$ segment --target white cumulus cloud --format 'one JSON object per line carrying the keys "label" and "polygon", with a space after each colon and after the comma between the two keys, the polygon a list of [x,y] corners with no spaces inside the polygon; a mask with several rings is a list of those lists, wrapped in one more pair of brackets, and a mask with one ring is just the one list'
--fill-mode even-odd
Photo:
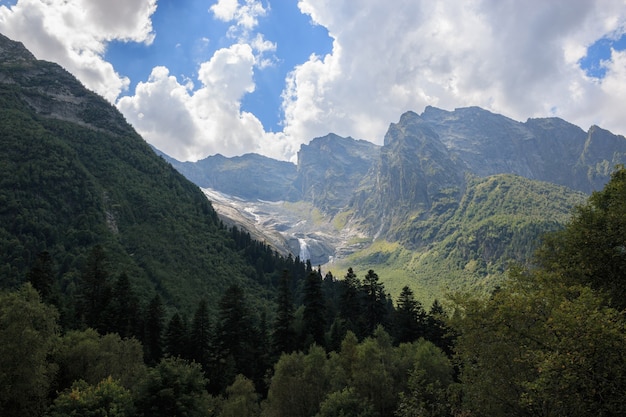
{"label": "white cumulus cloud", "polygon": [[154,37],[151,24],[151,16],[156,9],[156,0],[46,0],[21,0],[11,8],[0,6],[0,27],[4,35],[22,42],[37,58],[57,62],[80,79],[86,86],[102,95],[113,102],[128,86],[129,80],[116,72],[112,65],[103,58],[107,42],[115,40],[151,43]]}
{"label": "white cumulus cloud", "polygon": [[276,135],[265,133],[259,120],[252,114],[241,110],[241,97],[255,89],[252,78],[255,61],[252,49],[248,44],[237,44],[216,51],[210,60],[201,65],[197,79],[202,84],[195,92],[183,85],[163,67],[158,67],[153,70],[149,80],[138,84],[134,95],[120,98],[117,105],[133,126],[154,145],[165,153],[181,160],[196,160],[212,154],[220,153],[226,156],[234,156],[249,152],[260,152],[265,141],[271,142],[266,153],[281,157],[283,150],[272,140]]}
{"label": "white cumulus cloud", "polygon": [[392,4],[375,0],[300,0],[298,5],[314,22],[327,28],[335,43],[331,55],[312,58],[295,69],[289,78],[285,96],[285,133],[294,140],[305,141],[330,131],[343,135],[351,135],[380,143],[389,122],[397,120],[400,113],[406,110],[421,111],[427,104],[449,109],[462,106],[477,105],[524,121],[527,117],[556,115],[586,127],[593,122],[622,133],[626,131],[626,120],[618,113],[626,104],[623,53],[615,52],[606,64],[608,71],[604,80],[589,79],[577,62],[585,55],[588,46],[607,34],[623,32],[626,21],[626,5],[622,0],[595,2],[584,0],[519,2],[495,0],[431,1],[397,0]]}

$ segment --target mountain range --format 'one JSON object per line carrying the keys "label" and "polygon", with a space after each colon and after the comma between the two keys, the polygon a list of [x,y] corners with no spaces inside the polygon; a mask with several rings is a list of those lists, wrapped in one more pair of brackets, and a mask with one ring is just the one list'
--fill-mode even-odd
{"label": "mountain range", "polygon": [[498,282],[510,261],[525,263],[544,233],[558,228],[567,221],[574,206],[581,204],[590,193],[603,187],[615,167],[626,162],[626,139],[594,125],[586,131],[560,118],[537,118],[519,122],[477,107],[459,108],[452,112],[427,106],[421,115],[411,111],[402,114],[398,122],[390,124],[382,146],[361,140],[329,134],[302,145],[295,165],[253,154],[231,158],[215,155],[191,164],[164,156],[176,169],[205,190],[219,212],[281,250],[310,259],[313,264],[340,272],[350,266],[380,270],[396,283],[392,289],[409,282],[424,293],[438,295],[442,291],[471,287],[490,288]]}

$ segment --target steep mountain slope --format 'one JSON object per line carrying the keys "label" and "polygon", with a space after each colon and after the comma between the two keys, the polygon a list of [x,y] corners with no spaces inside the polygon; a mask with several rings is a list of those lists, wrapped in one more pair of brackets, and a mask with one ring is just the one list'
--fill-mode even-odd
{"label": "steep mountain slope", "polygon": [[436,132],[446,147],[464,163],[468,171],[482,177],[503,173],[510,173],[533,179],[550,182],[588,193],[602,188],[616,164],[626,160],[626,141],[623,136],[618,136],[592,125],[588,132],[559,118],[530,119],[524,124],[476,107],[464,108],[449,112],[428,106],[419,118]]}
{"label": "steep mountain slope", "polygon": [[296,186],[301,192],[302,200],[309,202],[326,214],[335,214],[348,203],[353,192],[362,182],[368,172],[375,163],[379,152],[379,147],[367,141],[345,138],[332,134],[314,139],[307,145],[302,145],[298,155],[298,176],[295,182]]}
{"label": "steep mountain slope", "polygon": [[[89,253],[96,244],[104,247],[112,277],[126,271],[144,300],[158,292],[170,305],[189,311],[204,297],[213,305],[229,285],[239,282],[259,297],[263,290],[257,282],[264,271],[257,268],[256,259],[243,258],[244,243],[234,241],[232,234],[222,226],[215,212],[199,188],[186,179],[154,152],[132,129],[117,110],[100,97],[87,90],[72,76],[56,64],[36,60],[22,45],[0,35],[0,145],[3,150],[0,154],[0,287],[11,287],[23,281],[39,253],[49,251],[54,263],[54,272],[62,291],[71,294],[74,290]],[[268,271],[275,265],[271,261],[266,264]]]}
{"label": "steep mountain slope", "polygon": [[257,154],[248,154],[237,157],[227,158],[219,154],[208,157],[195,163],[178,161],[156,150],[160,154],[180,172],[200,187],[209,188],[250,200],[260,200],[277,201],[281,200],[296,201],[301,199],[301,193],[294,184],[297,177],[297,170],[295,165],[287,162],[274,160]]}

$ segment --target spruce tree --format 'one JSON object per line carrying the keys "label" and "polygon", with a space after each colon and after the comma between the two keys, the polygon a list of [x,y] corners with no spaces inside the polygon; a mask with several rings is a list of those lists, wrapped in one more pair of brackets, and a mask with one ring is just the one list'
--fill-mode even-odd
{"label": "spruce tree", "polygon": [[165,335],[165,349],[167,356],[172,357],[189,358],[189,337],[186,324],[181,315],[177,311],[170,319],[168,323]]}
{"label": "spruce tree", "polygon": [[145,330],[143,344],[144,344],[145,358],[146,363],[153,366],[159,362],[163,355],[162,341],[164,326],[164,308],[161,297],[158,294],[153,297],[148,306],[145,316]]}
{"label": "spruce tree", "polygon": [[52,257],[48,251],[44,251],[39,253],[32,268],[31,269],[28,274],[28,279],[41,296],[44,302],[51,302],[52,291],[54,283],[54,276],[52,264],[53,264]]}
{"label": "spruce tree", "polygon": [[326,326],[325,317],[325,303],[322,290],[322,279],[318,272],[311,270],[305,282],[303,304],[304,304],[303,321],[303,334],[306,346],[313,343],[325,348],[325,330]]}
{"label": "spruce tree", "polygon": [[228,288],[219,302],[218,322],[216,326],[216,343],[218,364],[216,369],[212,370],[219,372],[214,377],[218,381],[220,392],[233,382],[236,374],[241,374],[255,381],[258,376],[259,340],[258,331],[253,324],[251,314],[242,288],[238,284],[233,284]]}
{"label": "spruce tree", "polygon": [[281,353],[291,353],[295,348],[296,333],[294,329],[294,310],[293,299],[290,288],[291,285],[288,271],[284,271],[278,288],[277,309],[272,336],[273,351],[276,356],[280,356]]}
{"label": "spruce tree", "polygon": [[349,268],[344,278],[340,283],[340,303],[339,314],[346,323],[347,328],[359,337],[363,337],[364,333],[362,323],[363,315],[361,291],[361,283],[354,272],[352,268]]}
{"label": "spruce tree", "polygon": [[379,282],[379,277],[373,270],[369,270],[363,280],[362,289],[364,293],[364,307],[365,329],[368,335],[372,334],[378,325],[386,325],[387,307],[387,298],[384,289],[384,285]]}
{"label": "spruce tree", "polygon": [[195,311],[191,326],[190,339],[190,355],[191,359],[200,364],[206,372],[207,368],[208,370],[212,350],[212,346],[211,342],[213,337],[207,301],[203,298],[199,303]]}
{"label": "spruce tree", "polygon": [[81,274],[78,286],[78,297],[76,309],[79,322],[88,327],[90,327],[104,333],[108,324],[103,320],[102,313],[106,311],[111,297],[111,287],[109,281],[109,271],[105,252],[103,246],[97,245],[90,252],[86,265]]}
{"label": "spruce tree", "polygon": [[397,307],[394,312],[393,329],[396,343],[403,343],[416,341],[421,337],[425,337],[426,318],[426,314],[421,303],[415,299],[413,291],[407,286],[404,286],[398,298]]}
{"label": "spruce tree", "polygon": [[130,338],[139,334],[138,322],[139,308],[139,301],[133,290],[128,276],[124,271],[118,278],[113,288],[111,301],[106,315],[108,316],[108,328],[110,332],[116,332],[123,338]]}

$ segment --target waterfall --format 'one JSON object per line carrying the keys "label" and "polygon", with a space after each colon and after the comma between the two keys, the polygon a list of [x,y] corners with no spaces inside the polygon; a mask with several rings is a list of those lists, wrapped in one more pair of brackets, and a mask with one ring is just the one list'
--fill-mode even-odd
{"label": "waterfall", "polygon": [[298,239],[300,250],[299,256],[301,261],[311,260],[310,259],[310,254],[309,250],[308,245],[305,240],[306,239],[299,238]]}

